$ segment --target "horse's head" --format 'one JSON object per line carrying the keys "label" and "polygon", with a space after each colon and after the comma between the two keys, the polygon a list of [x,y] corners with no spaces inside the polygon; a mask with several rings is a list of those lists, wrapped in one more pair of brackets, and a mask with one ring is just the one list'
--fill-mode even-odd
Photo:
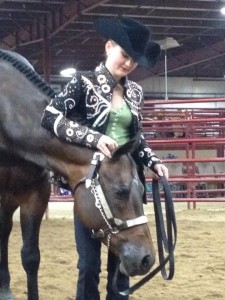
{"label": "horse's head", "polygon": [[129,276],[140,275],[146,274],[155,262],[155,255],[149,229],[147,223],[147,217],[144,216],[142,199],[143,197],[144,188],[138,177],[136,165],[128,153],[128,149],[131,149],[130,142],[117,150],[111,159],[105,157],[100,163],[98,154],[92,162],[91,181],[85,181],[92,184],[88,187],[84,184],[80,184],[75,192],[75,213],[82,223],[93,230],[93,238],[101,238],[111,251],[120,258],[120,270],[125,274]]}

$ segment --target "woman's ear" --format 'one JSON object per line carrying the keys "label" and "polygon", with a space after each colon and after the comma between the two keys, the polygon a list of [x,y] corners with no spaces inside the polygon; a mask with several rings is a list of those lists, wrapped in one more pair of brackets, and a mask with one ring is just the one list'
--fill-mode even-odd
{"label": "woman's ear", "polygon": [[112,47],[112,41],[110,40],[108,40],[105,45],[105,52],[107,56],[109,55],[110,51],[110,50]]}

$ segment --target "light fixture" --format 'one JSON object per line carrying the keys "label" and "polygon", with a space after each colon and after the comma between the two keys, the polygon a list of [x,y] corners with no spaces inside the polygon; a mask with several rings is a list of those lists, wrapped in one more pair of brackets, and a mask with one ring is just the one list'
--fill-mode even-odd
{"label": "light fixture", "polygon": [[223,15],[225,15],[225,6],[220,9],[222,10],[220,10]]}
{"label": "light fixture", "polygon": [[60,71],[60,75],[64,77],[71,77],[76,73],[76,69],[74,68],[66,68],[68,69],[64,69]]}
{"label": "light fixture", "polygon": [[157,43],[161,46],[159,47],[163,50],[167,50],[173,48],[179,47],[181,45],[172,37],[166,37],[165,39],[161,40],[157,40]]}
{"label": "light fixture", "polygon": [[167,50],[170,49],[178,47],[180,47],[180,44],[172,37],[166,37],[166,38],[162,40],[158,40],[157,42],[160,46],[161,49],[165,51],[165,57],[164,55],[165,65],[165,100],[168,100],[168,87],[167,70]]}

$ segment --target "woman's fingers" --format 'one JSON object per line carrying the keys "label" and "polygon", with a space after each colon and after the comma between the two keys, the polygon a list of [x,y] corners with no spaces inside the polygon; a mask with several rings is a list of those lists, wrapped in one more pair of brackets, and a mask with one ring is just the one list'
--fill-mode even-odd
{"label": "woman's fingers", "polygon": [[[157,173],[159,176],[165,176],[165,177],[168,181],[169,176],[169,172],[167,167],[165,165],[161,164],[156,164],[154,167],[154,169]],[[157,175],[156,177],[158,177]]]}
{"label": "woman's fingers", "polygon": [[98,149],[106,156],[111,158],[111,153],[107,146],[105,145],[101,145],[101,147],[100,145]]}
{"label": "woman's fingers", "polygon": [[97,147],[103,154],[111,158],[111,152],[115,150],[118,146],[117,142],[113,139],[107,136],[103,135],[102,135],[98,142]]}

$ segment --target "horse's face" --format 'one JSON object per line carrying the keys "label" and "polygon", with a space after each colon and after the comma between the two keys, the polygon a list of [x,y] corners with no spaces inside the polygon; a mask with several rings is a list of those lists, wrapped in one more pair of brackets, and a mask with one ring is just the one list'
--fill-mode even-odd
{"label": "horse's face", "polygon": [[[110,208],[114,217],[122,221],[137,220],[139,217],[144,216],[143,207],[143,198],[144,188],[138,176],[136,167],[131,159],[127,155],[123,155],[114,160],[108,160],[102,165],[99,180]],[[121,230],[116,234],[112,234],[110,244],[110,250],[121,259],[120,270],[125,274],[131,276],[144,274],[148,272],[155,261],[155,255],[149,230],[147,223],[133,226]]]}
{"label": "horse's face", "polygon": [[[105,232],[105,236],[101,237],[103,242],[108,246],[110,250],[120,258],[120,270],[125,274],[129,276],[140,275],[146,274],[155,262],[155,254],[148,226],[144,216],[142,199],[144,190],[143,186],[138,177],[136,167],[130,156],[123,154],[111,159],[106,158],[100,163],[98,183],[102,190],[109,208],[103,209],[102,203],[98,203],[98,197],[101,197],[101,193],[97,193],[96,197],[93,196],[95,189],[87,188],[83,185],[80,186],[75,195],[75,211],[81,222],[98,234],[98,230],[101,229]],[[112,216],[106,214],[108,210],[111,212]],[[141,225],[134,225],[139,222]]]}

